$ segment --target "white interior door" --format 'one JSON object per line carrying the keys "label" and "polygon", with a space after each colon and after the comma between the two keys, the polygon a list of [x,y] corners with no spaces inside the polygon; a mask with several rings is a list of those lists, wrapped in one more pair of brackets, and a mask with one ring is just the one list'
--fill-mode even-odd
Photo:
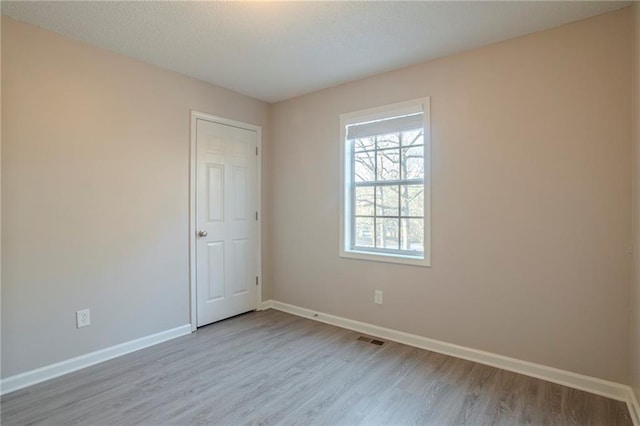
{"label": "white interior door", "polygon": [[196,122],[196,261],[197,326],[201,326],[257,308],[258,247],[257,228],[257,135],[256,131],[210,121],[198,118]]}

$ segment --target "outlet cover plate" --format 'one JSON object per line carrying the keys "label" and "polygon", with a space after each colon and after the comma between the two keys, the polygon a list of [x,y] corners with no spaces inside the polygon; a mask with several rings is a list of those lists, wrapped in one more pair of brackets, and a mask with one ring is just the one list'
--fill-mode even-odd
{"label": "outlet cover plate", "polygon": [[76,312],[76,318],[77,328],[80,328],[89,326],[91,322],[90,317],[90,311],[89,309],[85,309]]}

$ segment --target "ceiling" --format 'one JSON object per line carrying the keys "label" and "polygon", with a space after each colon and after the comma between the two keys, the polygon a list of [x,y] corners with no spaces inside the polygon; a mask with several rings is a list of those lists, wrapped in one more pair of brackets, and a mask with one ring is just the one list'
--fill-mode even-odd
{"label": "ceiling", "polygon": [[236,2],[80,1],[23,2],[1,1],[2,14],[58,33],[269,102],[275,102],[342,83],[571,22],[628,6],[631,2],[588,1],[432,2],[353,2],[345,1],[301,2]]}

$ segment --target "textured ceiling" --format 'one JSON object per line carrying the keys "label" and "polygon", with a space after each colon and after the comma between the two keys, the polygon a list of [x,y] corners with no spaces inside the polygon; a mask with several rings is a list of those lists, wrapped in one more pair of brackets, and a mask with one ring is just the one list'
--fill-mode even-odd
{"label": "textured ceiling", "polygon": [[21,2],[1,1],[2,14],[98,46],[221,86],[269,102],[274,102],[360,78],[571,22],[627,6],[632,2],[571,1],[567,2],[285,2],[167,2],[145,1],[131,2],[101,1],[61,2]]}

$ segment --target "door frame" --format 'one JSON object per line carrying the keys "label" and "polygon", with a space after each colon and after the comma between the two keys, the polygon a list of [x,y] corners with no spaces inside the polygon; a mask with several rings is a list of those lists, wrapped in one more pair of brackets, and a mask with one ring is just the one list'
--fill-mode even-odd
{"label": "door frame", "polygon": [[262,243],[261,239],[262,207],[261,193],[262,187],[261,163],[262,157],[262,127],[209,114],[191,110],[190,152],[189,175],[189,264],[190,314],[191,332],[195,331],[197,327],[196,258],[196,159],[196,133],[197,119],[202,119],[216,123],[240,128],[255,131],[257,138],[257,167],[256,171],[257,185],[256,189],[258,218],[257,223],[257,273],[258,277],[256,309],[260,307],[262,300],[262,262],[261,255]]}

